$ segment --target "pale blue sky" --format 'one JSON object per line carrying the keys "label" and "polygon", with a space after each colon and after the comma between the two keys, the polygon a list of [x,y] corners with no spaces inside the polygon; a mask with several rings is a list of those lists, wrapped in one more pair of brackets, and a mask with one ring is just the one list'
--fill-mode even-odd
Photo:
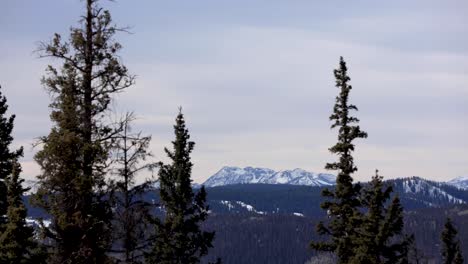
{"label": "pale blue sky", "polygon": [[[103,5],[110,10],[117,25],[130,26],[133,34],[118,34],[118,38],[123,45],[122,58],[132,73],[137,74],[137,84],[118,97],[114,106],[118,111],[133,110],[139,118],[135,127],[153,135],[152,149],[158,159],[165,159],[162,150],[172,140],[172,124],[179,105],[183,106],[192,136],[197,145],[193,154],[195,181],[202,181],[225,165],[267,167],[278,170],[298,167],[321,173],[325,163],[334,159],[326,149],[335,142],[336,131],[330,131],[328,118],[338,91],[334,86],[333,71],[341,54],[347,60],[353,88],[351,99],[360,109],[361,127],[369,133],[369,139],[357,141],[356,161],[359,168],[357,175],[358,180],[368,180],[376,167],[388,178],[416,175],[437,180],[445,180],[468,173],[468,42],[468,1],[188,1],[120,0],[115,2],[103,1]],[[38,42],[50,39],[54,32],[66,35],[70,26],[76,24],[83,9],[83,2],[76,0],[1,0],[0,82],[13,112],[17,114],[16,145],[25,145],[26,155],[22,162],[27,178],[37,174],[39,170],[32,159],[35,150],[30,147],[35,138],[47,134],[50,128],[48,104],[49,99],[39,80],[49,59],[38,59],[34,52]]]}

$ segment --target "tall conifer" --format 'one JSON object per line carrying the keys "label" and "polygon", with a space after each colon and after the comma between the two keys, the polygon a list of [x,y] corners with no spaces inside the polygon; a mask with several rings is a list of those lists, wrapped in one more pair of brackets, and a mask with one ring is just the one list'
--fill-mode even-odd
{"label": "tall conifer", "polygon": [[10,146],[13,140],[12,133],[14,125],[15,115],[5,116],[8,109],[7,100],[0,92],[0,263],[44,263],[44,256],[41,252],[39,244],[34,239],[33,228],[26,225],[26,221],[27,211],[22,199],[24,192],[29,189],[23,189],[21,185],[24,180],[20,178],[21,167],[18,160],[23,154],[23,147],[16,150],[10,150]]}
{"label": "tall conifer", "polygon": [[209,248],[212,247],[212,243],[214,236],[214,232],[208,232],[201,229],[200,224],[207,219],[208,213],[208,207],[206,204],[206,192],[203,186],[195,195],[191,186],[191,173],[193,165],[191,161],[190,155],[194,147],[194,142],[189,141],[190,137],[186,127],[183,114],[179,111],[174,128],[175,134],[175,140],[172,142],[174,150],[164,149],[171,161],[171,164],[160,164],[159,175],[161,204],[166,212],[163,220],[156,219],[155,226],[155,243],[151,251],[146,258],[147,263],[170,264],[186,264],[199,263],[201,257],[207,254]]}
{"label": "tall conifer", "polygon": [[5,180],[10,175],[11,175],[14,162],[23,155],[23,151],[22,147],[16,150],[10,150],[10,146],[13,140],[12,133],[14,125],[15,115],[7,116],[6,113],[8,111],[8,107],[6,97],[2,95],[0,85],[0,233],[2,230],[3,226],[6,222],[5,216],[7,212],[7,188]]}
{"label": "tall conifer", "polygon": [[367,138],[367,133],[361,130],[358,124],[359,119],[351,115],[350,111],[357,111],[357,107],[349,102],[349,95],[352,88],[349,84],[350,78],[347,73],[347,69],[345,61],[340,56],[339,68],[333,71],[336,81],[336,86],[340,91],[337,97],[330,120],[333,121],[331,128],[338,128],[338,142],[328,150],[332,153],[338,155],[338,161],[326,164],[326,169],[333,170],[338,170],[336,186],[334,190],[325,189],[322,194],[327,200],[320,206],[327,211],[330,219],[327,223],[321,222],[317,227],[319,234],[329,236],[331,241],[311,242],[312,248],[319,251],[335,251],[339,263],[348,263],[350,259],[353,255],[354,241],[357,235],[355,228],[360,224],[361,214],[359,210],[360,204],[359,195],[360,189],[360,185],[353,183],[352,175],[357,169],[354,163],[352,154],[354,150],[354,140],[360,138]]}
{"label": "tall conifer", "polygon": [[442,258],[444,264],[463,264],[464,260],[462,252],[460,248],[460,242],[457,236],[457,231],[450,218],[447,218],[445,225],[444,224],[444,229],[441,235],[442,245]]}
{"label": "tall conifer", "polygon": [[49,66],[42,82],[53,98],[51,120],[55,123],[48,136],[42,138],[43,149],[38,152],[35,158],[43,170],[39,178],[39,189],[35,199],[37,204],[46,210],[52,216],[52,223],[49,230],[45,230],[47,235],[53,240],[53,253],[48,262],[53,263],[105,263],[108,259],[105,252],[109,249],[111,236],[110,225],[111,215],[109,203],[105,198],[107,188],[105,178],[109,171],[109,153],[119,129],[115,129],[106,122],[106,117],[113,94],[125,89],[133,83],[133,77],[128,74],[126,67],[121,64],[117,54],[121,48],[120,44],[114,41],[114,35],[119,29],[113,25],[110,13],[97,5],[98,0],[85,0],[86,10],[79,27],[71,28],[69,41],[63,41],[60,35],[56,34],[50,43],[41,45],[40,49],[43,57],[52,57],[63,62],[61,69]]}
{"label": "tall conifer", "polygon": [[21,186],[24,180],[20,178],[21,167],[18,162],[14,162],[11,175],[7,177],[7,198],[8,204],[6,217],[7,221],[3,232],[0,232],[0,263],[11,264],[38,264],[45,263],[46,257],[44,249],[34,238],[34,228],[26,224],[27,210],[23,201],[24,192],[30,190]]}

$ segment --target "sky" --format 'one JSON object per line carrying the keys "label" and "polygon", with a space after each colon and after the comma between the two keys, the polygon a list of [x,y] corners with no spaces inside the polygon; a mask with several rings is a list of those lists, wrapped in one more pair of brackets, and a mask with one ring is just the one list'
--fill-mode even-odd
{"label": "sky", "polygon": [[[333,69],[337,67],[340,55],[347,61],[352,87],[350,101],[360,109],[355,114],[361,121],[359,126],[369,134],[369,138],[356,141],[355,161],[359,169],[355,176],[357,180],[369,180],[376,168],[387,178],[418,176],[441,181],[468,174],[468,15],[468,1],[453,1],[354,1],[200,0],[194,1],[118,0],[101,2],[111,13],[117,25],[130,28],[131,34],[120,33],[115,37],[124,47],[120,54],[122,61],[137,78],[135,85],[116,97],[112,106],[116,112],[133,111],[137,117],[133,129],[152,136],[151,148],[155,160],[167,161],[163,151],[173,139],[173,124],[179,105],[183,107],[191,137],[195,141],[193,178],[195,182],[202,182],[224,166],[243,166],[263,167],[279,170],[301,168],[315,172],[325,172],[324,164],[337,159],[327,150],[336,142],[337,130],[331,130],[329,118],[338,90],[334,85]],[[84,2],[77,0],[1,0],[0,33],[0,84],[10,106],[10,113],[16,114],[14,147],[25,146],[25,155],[22,162],[24,178],[32,179],[41,172],[33,158],[39,147],[32,147],[38,137],[47,135],[52,125],[49,119],[50,97],[40,83],[46,65],[57,61],[41,58],[35,52],[40,41],[49,41],[55,32],[68,36],[69,28],[76,25],[83,12]]]}

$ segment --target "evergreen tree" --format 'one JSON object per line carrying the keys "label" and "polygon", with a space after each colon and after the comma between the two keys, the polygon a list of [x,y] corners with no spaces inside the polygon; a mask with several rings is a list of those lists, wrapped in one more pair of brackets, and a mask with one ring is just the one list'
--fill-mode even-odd
{"label": "evergreen tree", "polygon": [[26,224],[27,210],[22,199],[25,191],[29,190],[22,187],[24,180],[19,177],[21,170],[20,163],[14,162],[12,170],[12,174],[8,177],[6,182],[8,187],[7,196],[8,205],[6,214],[7,222],[3,231],[0,235],[0,263],[11,264],[36,264],[45,263],[46,255],[42,247],[34,240],[34,229]]}
{"label": "evergreen tree", "polygon": [[457,231],[450,218],[447,218],[444,228],[441,235],[442,245],[442,256],[444,264],[460,264],[464,262],[463,255],[460,248],[460,242],[457,237]]}
{"label": "evergreen tree", "polygon": [[369,185],[363,190],[362,205],[367,211],[363,216],[361,224],[357,229],[359,234],[356,241],[355,255],[351,257],[350,263],[362,263],[377,264],[386,263],[390,264],[403,263],[408,263],[408,252],[411,241],[411,237],[405,237],[401,239],[404,224],[403,221],[403,209],[398,197],[394,197],[388,207],[387,204],[393,190],[392,186],[384,187],[383,181],[383,177],[378,175],[378,170]]}
{"label": "evergreen tree", "polygon": [[8,117],[6,115],[8,108],[6,97],[2,95],[0,85],[0,231],[1,233],[6,222],[5,216],[7,212],[7,187],[5,181],[8,176],[11,175],[13,166],[15,160],[22,156],[23,152],[22,148],[12,151],[10,150],[10,146],[13,140],[12,133],[14,125],[15,114]]}
{"label": "evergreen tree", "polygon": [[119,134],[119,138],[116,143],[115,152],[115,161],[117,165],[117,179],[113,186],[113,201],[114,213],[113,222],[114,246],[111,251],[122,255],[119,261],[127,264],[142,263],[143,259],[143,253],[149,243],[150,238],[147,231],[150,225],[149,221],[151,214],[152,204],[143,200],[143,195],[148,191],[151,186],[152,181],[146,180],[142,184],[136,185],[135,180],[136,173],[146,170],[152,171],[156,164],[152,162],[146,162],[147,158],[152,157],[148,149],[151,140],[151,136],[142,136],[141,133],[132,133],[130,125],[134,118],[131,114],[127,114],[123,121],[123,131]]}
{"label": "evergreen tree", "polygon": [[164,149],[172,163],[170,164],[160,164],[159,174],[161,203],[165,212],[165,216],[163,220],[156,219],[155,224],[155,243],[151,251],[146,258],[147,263],[170,264],[186,264],[199,263],[201,257],[207,254],[209,248],[212,247],[212,243],[214,236],[214,232],[201,231],[200,224],[207,219],[208,213],[208,207],[206,204],[206,192],[203,186],[195,195],[191,186],[191,172],[193,164],[190,160],[190,155],[194,146],[194,142],[189,141],[190,137],[186,127],[183,114],[179,111],[174,128],[175,132],[175,141],[172,142],[173,146],[173,150]]}
{"label": "evergreen tree", "polygon": [[86,0],[86,11],[80,23],[80,27],[72,28],[69,41],[62,41],[61,36],[56,34],[50,43],[41,45],[42,56],[56,58],[63,62],[61,70],[49,65],[43,83],[53,98],[51,120],[55,123],[48,136],[42,138],[43,148],[35,157],[42,170],[39,180],[39,189],[35,198],[36,204],[44,209],[52,218],[50,229],[44,230],[46,235],[53,240],[53,253],[48,262],[52,263],[105,263],[108,258],[105,253],[109,249],[111,239],[110,222],[112,216],[109,203],[105,196],[107,192],[106,176],[109,172],[110,151],[115,141],[116,134],[120,132],[120,128],[115,129],[105,120],[113,94],[123,90],[132,84],[134,78],[128,74],[127,69],[120,62],[117,53],[121,48],[120,44],[114,41],[115,32],[120,30],[113,25],[109,12],[96,5],[99,0]]}
{"label": "evergreen tree", "polygon": [[360,225],[361,213],[359,210],[360,204],[359,195],[361,186],[358,184],[353,184],[352,174],[357,171],[352,154],[354,147],[353,140],[360,138],[367,138],[367,133],[361,130],[358,124],[359,119],[350,115],[350,111],[357,110],[356,106],[349,103],[349,94],[352,88],[348,83],[351,80],[347,73],[347,69],[345,61],[340,56],[339,68],[333,71],[336,79],[336,87],[340,89],[340,93],[337,97],[330,120],[333,121],[331,128],[338,128],[338,142],[330,148],[330,152],[339,156],[339,161],[326,164],[326,169],[333,170],[338,170],[336,185],[334,190],[325,189],[321,195],[329,199],[320,206],[327,212],[330,219],[328,223],[320,222],[317,227],[318,233],[322,235],[327,235],[331,237],[331,241],[320,241],[311,243],[312,248],[319,251],[334,251],[338,259],[338,263],[348,263],[350,259],[354,254],[353,251],[355,247],[354,241],[357,235],[355,227]]}

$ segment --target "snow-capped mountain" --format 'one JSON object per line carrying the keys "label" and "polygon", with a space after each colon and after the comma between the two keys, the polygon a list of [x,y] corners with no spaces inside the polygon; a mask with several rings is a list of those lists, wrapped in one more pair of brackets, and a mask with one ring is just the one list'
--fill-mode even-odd
{"label": "snow-capped mountain", "polygon": [[238,184],[252,184],[256,183],[271,184],[286,184],[297,185],[320,186],[327,186],[334,185],[336,180],[336,176],[331,174],[317,173],[310,172],[300,169],[277,171],[265,168],[259,168],[247,167],[243,168],[235,167],[224,167],[203,183],[207,187],[211,187]]}
{"label": "snow-capped mountain", "polygon": [[23,188],[27,188],[29,189],[26,193],[27,195],[31,194],[36,193],[39,187],[39,181],[35,179],[27,179],[29,180],[25,180],[22,185]]}
{"label": "snow-capped mountain", "polygon": [[206,187],[211,187],[227,185],[236,184],[259,183],[264,179],[272,176],[276,172],[270,169],[247,167],[246,168],[232,167],[225,166],[219,171],[206,180],[203,184]]}
{"label": "snow-capped mountain", "polygon": [[462,176],[452,179],[446,183],[452,185],[461,189],[468,190],[468,175],[466,176]]}
{"label": "snow-capped mountain", "polygon": [[466,204],[468,200],[468,193],[465,191],[461,191],[446,183],[427,180],[419,177],[412,177],[408,178],[403,178],[387,181],[393,183],[395,190],[401,195],[403,199],[408,199],[407,203],[420,203],[430,207],[439,207],[454,204]]}
{"label": "snow-capped mountain", "polygon": [[291,170],[285,170],[274,173],[271,177],[265,179],[264,183],[273,184],[286,184],[297,185],[320,186],[327,186],[334,185],[336,181],[336,176],[331,174],[315,173],[306,171],[302,169],[298,169]]}

